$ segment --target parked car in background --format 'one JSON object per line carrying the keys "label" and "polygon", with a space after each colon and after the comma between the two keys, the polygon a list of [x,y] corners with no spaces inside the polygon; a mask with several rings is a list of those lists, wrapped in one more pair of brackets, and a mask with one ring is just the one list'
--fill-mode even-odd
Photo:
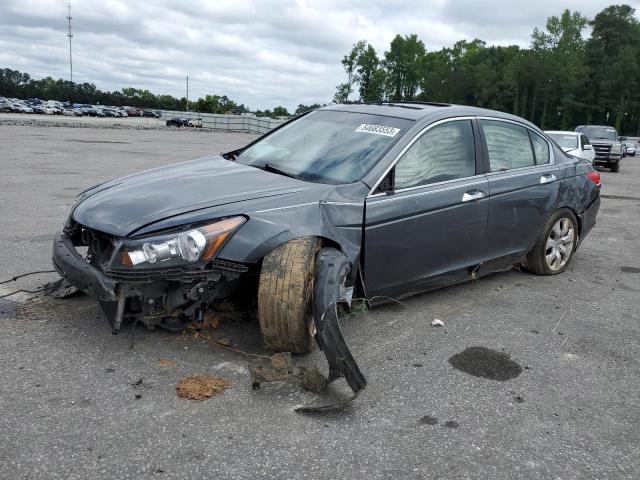
{"label": "parked car in background", "polygon": [[166,122],[166,126],[169,127],[169,126],[178,127],[188,126],[189,122],[189,119],[185,118],[175,117],[174,118],[168,119]]}
{"label": "parked car in background", "polygon": [[555,141],[566,153],[587,160],[593,164],[595,157],[595,153],[594,149],[586,135],[578,132],[566,131],[545,131],[548,137]]}
{"label": "parked car in background", "polygon": [[81,116],[81,115],[77,110],[70,108],[65,108],[64,110],[63,108],[62,114],[66,116]]}
{"label": "parked car in background", "polygon": [[29,107],[22,103],[15,102],[10,105],[10,107],[12,112],[21,113],[33,113],[33,109]]}
{"label": "parked car in background", "polygon": [[632,142],[628,141],[624,142],[624,143],[627,155],[632,157],[635,156],[636,152],[636,145]]}
{"label": "parked car in background", "polygon": [[594,165],[599,166],[608,167],[613,172],[619,172],[621,160],[624,154],[624,147],[616,129],[609,126],[589,125],[577,126],[575,131],[583,133],[587,136],[594,148],[595,154]]}
{"label": "parked car in background", "polygon": [[202,119],[199,115],[197,118],[193,118],[189,119],[188,124],[188,126],[197,128],[201,128],[203,124],[202,121]]}
{"label": "parked car in background", "polygon": [[266,345],[276,351],[309,352],[315,339],[327,357],[333,379],[343,375],[354,392],[367,384],[342,339],[336,313],[336,303],[350,304],[352,298],[390,299],[400,298],[511,268],[516,263],[539,275],[555,275],[566,270],[575,251],[594,225],[600,202],[600,176],[587,161],[568,155],[527,120],[497,111],[453,105],[401,102],[374,104],[338,104],[308,112],[239,149],[120,178],[90,188],[79,195],[53,245],[53,263],[57,271],[77,288],[97,298],[116,333],[125,317],[152,327],[179,329],[191,321],[201,321],[216,300],[230,296],[241,287],[256,293],[258,319]]}
{"label": "parked car in background", "polygon": [[142,114],[143,117],[156,118],[161,118],[161,115],[159,111],[150,110],[146,109],[148,110],[144,110]]}

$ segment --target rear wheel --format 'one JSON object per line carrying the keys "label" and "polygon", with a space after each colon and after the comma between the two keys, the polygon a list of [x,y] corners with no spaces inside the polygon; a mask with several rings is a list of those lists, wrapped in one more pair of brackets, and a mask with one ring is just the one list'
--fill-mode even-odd
{"label": "rear wheel", "polygon": [[315,269],[315,255],[321,245],[317,237],[306,237],[291,241],[278,247],[264,257],[260,276],[258,292],[258,311],[259,321],[264,341],[267,347],[279,351],[286,351],[296,353],[306,353],[312,351],[315,345],[313,336],[312,297]]}
{"label": "rear wheel", "polygon": [[565,271],[576,248],[578,236],[578,225],[575,215],[569,209],[560,209],[549,218],[537,239],[536,244],[527,256],[527,268],[534,273],[541,275],[554,275]]}
{"label": "rear wheel", "polygon": [[612,164],[610,168],[611,172],[618,173],[620,170],[620,161],[618,161],[613,164]]}

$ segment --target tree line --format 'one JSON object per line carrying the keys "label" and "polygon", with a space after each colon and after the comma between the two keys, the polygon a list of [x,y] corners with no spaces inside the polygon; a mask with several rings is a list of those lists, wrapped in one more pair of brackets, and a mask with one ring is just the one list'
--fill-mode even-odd
{"label": "tree line", "polygon": [[[179,98],[169,95],[160,95],[152,93],[148,90],[128,87],[118,91],[101,91],[92,83],[77,83],[62,79],[54,79],[50,76],[42,79],[34,79],[29,74],[3,67],[0,71],[0,96],[23,99],[38,98],[42,100],[53,100],[81,104],[120,106],[183,111],[187,110],[209,113],[224,114],[229,112],[239,114],[251,111],[243,104],[239,104],[224,95],[207,95],[203,98],[187,101],[186,97]],[[282,106],[278,106],[271,110],[258,110],[254,113],[260,117],[267,117],[288,116],[289,112]],[[299,105],[295,113],[300,113],[320,106],[316,105],[307,106]]]}
{"label": "tree line", "polygon": [[[605,124],[614,126],[622,133],[640,135],[640,26],[630,5],[613,5],[604,9],[590,20],[577,11],[564,10],[561,15],[549,17],[544,29],[534,28],[529,49],[515,46],[487,46],[483,40],[462,40],[449,47],[430,52],[416,35],[396,36],[381,57],[366,40],[358,41],[343,58],[342,63],[347,77],[345,82],[337,86],[334,102],[344,102],[355,96],[361,101],[428,101],[472,105],[508,112],[526,118],[544,129],[571,129],[580,124]],[[589,26],[592,30],[587,38],[584,34]]]}

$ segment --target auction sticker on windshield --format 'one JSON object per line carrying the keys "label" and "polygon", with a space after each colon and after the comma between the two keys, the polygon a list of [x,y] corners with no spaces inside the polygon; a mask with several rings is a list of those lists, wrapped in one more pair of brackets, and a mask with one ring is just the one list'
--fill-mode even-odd
{"label": "auction sticker on windshield", "polygon": [[385,125],[366,124],[362,124],[356,128],[354,132],[367,133],[381,135],[390,137],[394,137],[400,132],[399,128],[384,126]]}

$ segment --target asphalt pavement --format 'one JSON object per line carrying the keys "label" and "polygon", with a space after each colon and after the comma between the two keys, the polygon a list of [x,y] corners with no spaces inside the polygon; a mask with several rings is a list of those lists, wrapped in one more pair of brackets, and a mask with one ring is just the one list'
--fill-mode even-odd
{"label": "asphalt pavement", "polygon": [[[257,324],[231,320],[210,334],[238,351],[219,348],[190,333],[178,334],[127,326],[115,337],[94,301],[84,296],[59,301],[30,292],[0,299],[0,479],[166,478],[401,479],[558,479],[640,479],[640,158],[627,158],[619,173],[603,172],[603,200],[596,227],[584,241],[567,272],[555,277],[540,277],[514,270],[383,306],[343,321],[345,338],[370,384],[361,396],[345,411],[311,415],[296,413],[294,407],[314,401],[314,395],[291,383],[273,383],[253,392],[247,368],[248,353],[264,355]],[[120,175],[241,146],[254,138],[248,135],[185,131],[49,127],[0,125],[0,281],[24,272],[50,268],[51,237],[61,226],[76,194],[91,185]],[[177,397],[175,384],[191,374],[211,374],[231,381],[231,389],[202,402]],[[45,273],[0,285],[0,296],[17,288],[33,290],[56,277]],[[322,353],[293,358],[297,364],[326,366]],[[445,326],[433,327],[432,320],[441,319]]]}

